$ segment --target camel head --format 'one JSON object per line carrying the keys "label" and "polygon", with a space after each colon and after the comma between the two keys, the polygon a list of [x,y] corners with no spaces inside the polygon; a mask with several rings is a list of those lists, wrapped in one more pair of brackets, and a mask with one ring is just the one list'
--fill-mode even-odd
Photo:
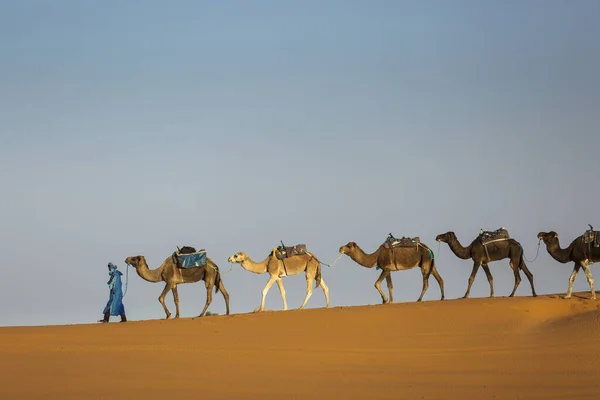
{"label": "camel head", "polygon": [[350,242],[345,245],[341,246],[339,249],[339,253],[348,255],[355,251],[358,247],[358,245],[354,242]]}
{"label": "camel head", "polygon": [[244,252],[239,252],[233,255],[228,258],[228,262],[233,263],[240,263],[244,261],[248,258],[247,254]]}
{"label": "camel head", "polygon": [[456,236],[454,232],[450,231],[445,233],[437,235],[436,237],[436,241],[440,242],[444,242],[448,243],[451,240],[456,238]]}
{"label": "camel head", "polygon": [[130,265],[135,268],[137,268],[139,264],[145,258],[142,256],[130,256],[125,259],[125,263]]}
{"label": "camel head", "polygon": [[557,233],[553,231],[549,231],[551,232],[539,232],[537,236],[539,240],[540,239],[543,240],[546,245],[552,244],[552,243],[557,241],[558,237]]}

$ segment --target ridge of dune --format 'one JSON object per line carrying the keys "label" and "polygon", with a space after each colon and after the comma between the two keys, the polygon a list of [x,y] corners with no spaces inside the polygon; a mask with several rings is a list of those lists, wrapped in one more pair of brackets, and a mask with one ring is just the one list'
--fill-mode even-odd
{"label": "ridge of dune", "polygon": [[[196,397],[211,398],[324,398],[337,395],[344,398],[437,399],[592,398],[600,396],[600,313],[600,301],[588,300],[589,293],[577,293],[568,301],[557,296],[479,298],[380,305],[308,309],[169,320],[132,321],[125,323],[0,328],[0,398],[20,399],[49,398],[124,398],[139,395],[147,399]],[[103,379],[110,374],[110,385]]]}

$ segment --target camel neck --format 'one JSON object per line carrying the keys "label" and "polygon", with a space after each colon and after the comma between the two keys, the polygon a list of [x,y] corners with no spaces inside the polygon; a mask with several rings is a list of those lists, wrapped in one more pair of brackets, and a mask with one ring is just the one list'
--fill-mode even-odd
{"label": "camel neck", "polygon": [[271,256],[268,256],[265,260],[259,263],[254,262],[250,257],[248,257],[239,264],[246,270],[253,273],[258,274],[262,274],[266,272],[267,272],[267,267],[269,260]]}
{"label": "camel neck", "polygon": [[356,246],[355,250],[348,255],[356,262],[362,266],[368,268],[374,268],[377,264],[378,258],[381,251],[381,246],[374,252],[370,254],[365,253],[360,247]]}
{"label": "camel neck", "polygon": [[452,252],[458,257],[462,259],[469,259],[471,256],[471,250],[472,244],[467,247],[463,247],[460,243],[457,238],[453,236],[448,242],[448,244]]}
{"label": "camel neck", "polygon": [[139,263],[138,267],[136,269],[137,274],[143,279],[149,282],[158,282],[162,281],[162,272],[164,263],[156,269],[150,270],[144,258],[142,258]]}
{"label": "camel neck", "polygon": [[572,244],[568,247],[564,249],[561,248],[558,238],[557,239],[548,245],[547,244],[547,249],[551,256],[557,261],[561,263],[567,263],[571,261],[571,257]]}

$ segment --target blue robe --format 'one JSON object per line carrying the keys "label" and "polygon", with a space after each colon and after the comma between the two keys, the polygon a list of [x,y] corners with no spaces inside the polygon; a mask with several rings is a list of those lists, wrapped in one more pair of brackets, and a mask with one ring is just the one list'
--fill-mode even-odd
{"label": "blue robe", "polygon": [[104,314],[110,311],[110,316],[115,316],[124,315],[125,311],[124,306],[122,302],[123,297],[121,277],[122,273],[116,269],[112,269],[109,273],[111,277],[108,282],[108,284],[110,291],[110,296],[106,306],[103,312]]}

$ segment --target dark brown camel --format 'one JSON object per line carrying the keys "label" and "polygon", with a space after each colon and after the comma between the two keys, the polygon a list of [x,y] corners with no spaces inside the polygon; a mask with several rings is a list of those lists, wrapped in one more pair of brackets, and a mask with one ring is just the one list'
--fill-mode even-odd
{"label": "dark brown camel", "polygon": [[515,240],[511,238],[505,240],[497,241],[487,244],[485,248],[477,237],[468,247],[463,247],[459,242],[454,232],[447,232],[436,237],[437,241],[448,243],[451,250],[456,256],[464,260],[473,259],[473,268],[469,278],[467,290],[463,298],[468,298],[477,272],[481,265],[487,277],[490,287],[490,297],[494,297],[493,278],[489,269],[489,262],[510,258],[509,264],[514,273],[515,281],[514,287],[509,297],[513,297],[521,281],[520,270],[524,272],[530,282],[533,296],[537,296],[534,288],[533,277],[532,273],[528,270],[523,257],[523,250],[520,244]]}
{"label": "dark brown camel", "polygon": [[568,290],[565,299],[571,298],[573,285],[580,269],[584,270],[591,292],[591,299],[596,299],[594,284],[594,280],[591,273],[589,265],[594,262],[600,261],[600,249],[595,248],[584,242],[583,237],[580,236],[573,240],[567,248],[561,249],[557,233],[553,231],[548,232],[542,232],[538,233],[537,237],[542,240],[546,245],[548,253],[558,262],[563,263],[574,262],[574,267],[569,279]]}
{"label": "dark brown camel", "polygon": [[350,242],[340,248],[339,253],[347,255],[360,265],[368,268],[372,268],[377,266],[382,269],[381,274],[375,283],[375,287],[382,297],[383,304],[388,303],[388,300],[381,288],[381,282],[386,278],[389,294],[389,302],[393,302],[393,287],[392,283],[391,272],[411,269],[418,266],[421,270],[423,278],[423,286],[421,294],[417,301],[421,301],[425,293],[428,288],[430,275],[433,275],[440,287],[441,293],[441,300],[444,300],[444,283],[435,266],[433,254],[427,246],[422,243],[415,247],[400,247],[393,249],[385,248],[383,244],[372,254],[367,254],[354,242]]}

